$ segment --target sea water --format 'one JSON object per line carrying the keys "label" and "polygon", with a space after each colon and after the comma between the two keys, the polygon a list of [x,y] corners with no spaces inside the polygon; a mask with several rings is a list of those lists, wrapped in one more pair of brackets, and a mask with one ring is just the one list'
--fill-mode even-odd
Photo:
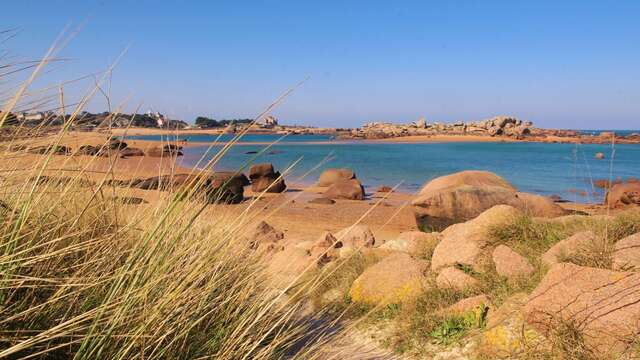
{"label": "sea water", "polygon": [[[286,180],[295,183],[310,184],[316,181],[320,172],[328,167],[346,167],[353,168],[367,190],[372,191],[380,185],[394,186],[399,184],[399,191],[415,192],[426,182],[436,177],[464,170],[487,170],[504,177],[520,190],[545,195],[558,195],[567,200],[586,203],[602,201],[603,191],[593,186],[593,180],[640,177],[640,145],[631,144],[573,144],[514,142],[385,143],[360,141],[344,142],[332,142],[327,136],[317,135],[288,136],[284,139],[277,135],[246,135],[241,141],[245,143],[258,142],[262,144],[234,145],[213,167],[218,170],[246,170],[251,163],[270,162],[279,171],[289,169]],[[208,146],[193,146],[184,149],[183,166],[194,166],[201,158],[210,159],[221,147],[214,147],[207,153]],[[180,136],[191,141],[211,141],[217,137],[209,135]],[[138,136],[137,139],[160,140],[160,136]],[[595,160],[594,154],[602,151],[605,155],[605,160]],[[277,140],[283,141],[272,145],[263,145]]]}

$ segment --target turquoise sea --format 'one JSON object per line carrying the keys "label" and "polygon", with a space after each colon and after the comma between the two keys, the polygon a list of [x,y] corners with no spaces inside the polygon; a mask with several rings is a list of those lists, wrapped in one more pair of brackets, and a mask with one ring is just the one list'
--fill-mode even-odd
{"label": "turquoise sea", "polygon": [[[558,195],[567,200],[581,202],[594,202],[602,200],[602,191],[592,186],[592,181],[599,179],[640,177],[640,145],[631,144],[605,145],[590,144],[586,145],[533,143],[432,143],[424,144],[378,143],[359,141],[345,143],[331,141],[328,136],[310,135],[289,136],[283,139],[276,135],[246,135],[241,141],[247,143],[255,142],[260,144],[234,145],[215,167],[220,170],[235,170],[246,166],[250,163],[271,162],[280,172],[298,161],[287,178],[290,182],[308,184],[315,182],[322,169],[329,167],[348,167],[355,170],[358,177],[370,192],[380,185],[394,186],[400,184],[399,189],[408,192],[415,192],[427,181],[436,177],[463,170],[474,169],[492,171],[505,178],[521,190],[546,195]],[[194,165],[204,156],[209,159],[221,147],[215,147],[206,155],[207,146],[185,147],[182,164],[186,166]],[[190,142],[211,142],[217,137],[209,135],[185,135],[179,137]],[[133,136],[128,138],[147,140],[159,140],[160,136]],[[606,160],[593,159],[596,152],[605,152]],[[262,143],[271,143],[277,140],[281,141],[268,147]]]}

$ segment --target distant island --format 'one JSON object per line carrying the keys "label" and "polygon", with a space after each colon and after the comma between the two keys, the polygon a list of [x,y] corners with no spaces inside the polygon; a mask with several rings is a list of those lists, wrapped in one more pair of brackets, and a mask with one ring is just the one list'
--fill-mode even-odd
{"label": "distant island", "polygon": [[[530,121],[525,121],[512,116],[497,116],[487,119],[467,122],[459,121],[450,123],[438,122],[429,122],[422,118],[416,121],[404,124],[398,124],[386,122],[369,122],[358,128],[345,128],[281,125],[273,115],[267,115],[258,119],[243,118],[239,119],[214,119],[199,115],[192,125],[182,120],[170,119],[161,113],[127,114],[109,112],[95,113],[84,111],[77,116],[72,125],[73,130],[82,131],[103,131],[107,129],[123,129],[140,128],[147,129],[146,133],[156,131],[172,131],[228,133],[268,133],[286,135],[298,135],[307,134],[330,135],[339,140],[375,140],[395,142],[471,141],[516,141],[562,143],[591,143],[595,144],[612,143],[640,143],[640,133],[631,133],[617,134],[612,131],[603,131],[592,133],[571,129],[550,129],[538,128]],[[71,116],[57,114],[53,112],[39,112],[37,113],[10,113],[2,116],[6,116],[5,124],[27,129],[33,128],[62,126]]]}

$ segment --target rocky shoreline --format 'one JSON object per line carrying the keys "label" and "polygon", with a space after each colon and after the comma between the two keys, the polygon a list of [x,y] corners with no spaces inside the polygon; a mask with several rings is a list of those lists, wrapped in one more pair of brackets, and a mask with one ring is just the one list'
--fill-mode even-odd
{"label": "rocky shoreline", "polygon": [[530,121],[525,121],[509,116],[498,116],[493,118],[479,121],[446,123],[435,122],[429,123],[422,119],[410,124],[394,124],[382,122],[367,123],[358,129],[353,129],[349,133],[339,135],[340,139],[376,139],[405,138],[421,136],[427,136],[449,135],[456,136],[478,136],[495,138],[497,140],[543,142],[576,142],[588,144],[623,143],[640,143],[640,133],[635,133],[624,136],[618,135],[613,132],[602,132],[597,135],[584,134],[576,130],[548,129],[538,128]]}
{"label": "rocky shoreline", "polygon": [[[241,244],[264,259],[270,288],[278,289],[304,281],[299,274],[335,273],[340,281],[327,280],[320,285],[308,309],[381,309],[385,321],[373,340],[395,350],[406,348],[406,339],[413,339],[409,350],[431,355],[450,353],[452,358],[471,358],[480,353],[488,358],[505,357],[552,346],[558,335],[553,330],[557,323],[576,320],[585,325],[578,330],[601,341],[581,344],[593,353],[621,355],[633,346],[633,335],[637,333],[638,295],[628,290],[638,288],[640,263],[638,251],[640,183],[633,179],[597,183],[608,191],[605,203],[586,207],[520,191],[498,175],[482,171],[462,171],[427,181],[417,195],[397,193],[387,186],[367,193],[355,172],[347,168],[330,168],[321,173],[313,186],[298,189],[286,183],[283,175],[271,163],[253,164],[246,174],[198,172],[174,166],[181,149],[138,140],[124,141],[91,133],[73,134],[56,148],[39,143],[5,149],[21,155],[14,164],[2,164],[10,170],[28,168],[51,152],[51,168],[73,170],[78,163],[88,167],[87,177],[80,180],[53,170],[35,178],[14,178],[14,185],[34,181],[53,188],[76,183],[80,190],[107,186],[114,201],[138,213],[150,211],[174,196],[203,206],[202,220],[210,224],[223,216],[240,217],[253,207],[258,213],[238,234]],[[580,316],[582,308],[603,307],[597,318]],[[457,326],[449,334],[451,322]],[[578,298],[577,305],[567,299]],[[621,279],[613,284],[607,279]]]}

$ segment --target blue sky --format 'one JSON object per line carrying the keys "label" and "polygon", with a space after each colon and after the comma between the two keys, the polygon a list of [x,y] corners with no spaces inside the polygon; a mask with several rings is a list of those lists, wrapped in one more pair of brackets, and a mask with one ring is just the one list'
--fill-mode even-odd
{"label": "blue sky", "polygon": [[[323,126],[356,126],[368,121],[410,122],[424,115],[428,121],[475,120],[502,114],[514,115],[546,127],[581,128],[640,128],[640,1],[314,1],[19,1],[3,4],[3,12],[11,14],[4,26],[21,28],[18,38],[3,45],[22,58],[40,57],[66,25],[83,27],[60,54],[70,59],[55,69],[57,79],[70,79],[106,68],[127,46],[131,46],[114,72],[111,97],[115,103],[126,101],[129,111],[141,104],[144,111],[150,108],[191,122],[198,114],[218,118],[253,117],[285,90],[307,77],[311,77],[273,112],[282,122]],[[98,99],[91,104],[92,110],[104,110],[104,102]]]}

